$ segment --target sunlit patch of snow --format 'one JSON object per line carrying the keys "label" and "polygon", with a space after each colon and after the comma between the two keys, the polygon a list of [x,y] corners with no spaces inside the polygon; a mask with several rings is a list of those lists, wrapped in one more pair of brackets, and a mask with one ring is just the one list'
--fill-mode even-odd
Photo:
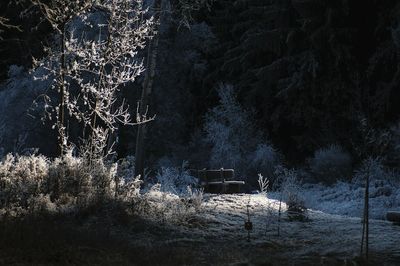
{"label": "sunlit patch of snow", "polygon": [[[286,205],[282,203],[282,215],[278,219],[279,200],[275,199],[276,195],[267,196],[263,194],[253,195],[244,194],[224,195],[214,195],[206,194],[201,217],[207,221],[206,227],[196,228],[180,228],[188,233],[204,237],[213,237],[220,241],[240,245],[252,245],[258,247],[270,246],[281,247],[279,251],[298,258],[310,256],[315,254],[345,258],[351,258],[358,255],[360,246],[362,225],[360,218],[344,216],[311,209],[306,212],[307,219],[303,221],[291,221],[288,217]],[[400,228],[386,221],[371,219],[370,224],[370,248],[372,253],[387,254],[400,258],[400,248],[397,244],[400,234]],[[249,206],[250,219],[253,224],[253,229],[250,235],[252,240],[247,243],[247,232],[244,228],[244,222],[248,219],[247,212],[247,206]],[[280,229],[280,236],[277,235],[278,225]]]}

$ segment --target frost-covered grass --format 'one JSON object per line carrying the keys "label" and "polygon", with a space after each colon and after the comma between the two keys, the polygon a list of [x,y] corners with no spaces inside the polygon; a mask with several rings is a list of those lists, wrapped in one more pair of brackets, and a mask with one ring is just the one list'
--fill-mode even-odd
{"label": "frost-covered grass", "polygon": [[[400,208],[400,187],[396,181],[396,174],[384,168],[378,160],[367,159],[357,171],[351,183],[339,182],[329,186],[318,184],[301,184],[298,172],[281,167],[275,171],[277,192],[269,192],[266,178],[259,177],[260,184],[267,190],[260,194],[212,195],[191,187],[196,181],[189,174],[185,166],[164,168],[146,189],[140,189],[141,181],[134,177],[134,158],[130,157],[114,163],[91,161],[91,166],[83,157],[75,157],[70,153],[63,158],[49,159],[40,155],[22,156],[6,155],[0,164],[0,243],[1,263],[26,263],[30,261],[38,264],[53,263],[106,264],[130,264],[134,263],[156,265],[159,260],[169,264],[191,264],[268,263],[280,262],[291,265],[295,261],[306,261],[313,264],[328,257],[339,263],[347,263],[357,257],[361,232],[361,216],[364,192],[363,183],[366,175],[370,176],[370,212],[372,218],[382,218],[386,210]],[[397,227],[386,221],[370,220],[372,258],[386,255],[392,259],[400,254],[396,244],[400,233]],[[305,219],[295,219],[289,210],[299,204],[308,208],[303,214]],[[247,208],[253,225],[251,241],[247,243],[247,234],[243,226],[248,217]],[[53,251],[44,254],[50,246]],[[64,255],[57,258],[57,252]]]}
{"label": "frost-covered grass", "polygon": [[[296,195],[300,196],[303,203],[306,208],[330,214],[343,215],[353,217],[362,217],[364,205],[365,186],[359,183],[353,182],[344,182],[340,181],[330,186],[322,184],[305,184],[299,185],[296,189]],[[386,213],[391,210],[400,211],[400,184],[390,184],[389,182],[381,180],[373,180],[370,185],[369,202],[369,208],[370,218],[377,219],[386,219]],[[278,200],[280,197],[280,191],[268,193],[270,197]]]}
{"label": "frost-covered grass", "polygon": [[366,178],[370,179],[369,190],[369,212],[371,218],[380,219],[385,219],[387,211],[392,210],[400,211],[400,190],[399,173],[384,167],[380,159],[367,158],[356,171],[351,181],[345,182],[339,181],[329,186],[318,184],[306,184],[301,187],[300,192],[305,198],[307,207],[333,214],[346,215],[356,217],[361,217],[364,206],[364,196],[365,192]]}
{"label": "frost-covered grass", "polygon": [[[364,206],[364,197],[365,189],[358,184],[342,182],[339,182],[329,187],[320,184],[304,185],[301,189],[300,193],[306,198],[305,202],[308,208],[322,211],[326,213],[351,216],[354,217],[362,217],[362,214]],[[369,210],[371,218],[380,219],[385,219],[387,211],[392,210],[400,211],[400,186],[391,186],[384,182],[376,181],[371,184],[370,189]]]}
{"label": "frost-covered grass", "polygon": [[[366,176],[370,177],[370,218],[383,219],[387,210],[400,208],[400,186],[396,180],[397,174],[384,167],[379,160],[371,159],[365,160],[355,173],[351,182],[338,182],[330,186],[319,184],[302,184],[299,171],[277,166],[270,186],[277,191],[269,192],[268,179],[259,176],[260,194],[245,194],[225,195],[205,194],[193,186],[198,182],[188,173],[186,165],[162,168],[153,179],[153,184],[146,184],[145,189],[140,188],[142,181],[134,177],[134,157],[129,157],[110,164],[102,160],[88,162],[85,157],[76,157],[69,153],[63,158],[50,159],[39,155],[22,156],[6,155],[0,164],[0,264],[41,264],[122,265],[228,265],[233,264],[260,265],[292,265],[298,263],[309,265],[324,265],[327,259],[334,265],[352,265],[360,262],[358,257],[361,234],[361,215],[363,208],[364,184]],[[386,221],[370,219],[370,259],[375,264],[383,265],[400,262],[400,250],[397,244],[400,233],[399,228]],[[248,243],[244,222],[249,219],[247,209],[253,226]],[[301,219],[292,211],[301,208]]]}
{"label": "frost-covered grass", "polygon": [[[98,217],[85,218],[79,215],[79,219],[72,217],[32,217],[7,224],[1,223],[0,230],[0,263],[24,265],[37,264],[120,265],[299,265],[361,265],[358,256],[362,225],[360,219],[336,215],[332,215],[319,211],[310,210],[306,213],[309,219],[305,221],[289,220],[286,204],[282,206],[281,229],[279,237],[277,231],[279,202],[263,194],[255,195],[242,194],[230,195],[215,195],[205,194],[201,219],[188,226],[180,226],[176,224],[166,224],[159,220],[144,220],[138,217],[125,216],[123,212],[118,212],[114,206],[104,206],[99,212]],[[371,232],[370,257],[373,265],[397,265],[400,253],[397,243],[400,232],[398,228],[385,221],[371,220],[370,228]],[[247,205],[253,225],[249,243],[244,225],[247,218]],[[161,191],[153,190],[150,195],[158,202]],[[167,200],[175,201],[176,197],[168,195]]]}
{"label": "frost-covered grass", "polygon": [[[196,215],[201,212],[203,191],[190,187],[195,181],[188,174],[186,170],[179,171],[175,168],[167,168],[158,176],[161,183],[157,183],[145,190],[141,190],[142,181],[134,177],[134,158],[123,159],[115,163],[108,163],[102,160],[89,160],[84,157],[74,157],[70,151],[62,158],[50,159],[40,155],[21,156],[9,154],[3,158],[0,164],[0,219],[19,218],[32,215],[63,215],[78,216],[84,213],[89,213],[89,216],[96,216],[98,211],[107,206],[113,206],[117,209],[121,209],[126,215],[137,216],[157,222],[175,224],[184,224],[194,220]],[[186,182],[178,178],[187,177]]]}
{"label": "frost-covered grass", "polygon": [[[156,236],[157,240],[177,238],[177,233],[172,234],[171,228],[200,226],[203,209],[203,192],[189,186],[184,189],[178,186],[180,194],[174,193],[158,183],[145,190],[140,189],[141,180],[134,177],[134,158],[127,158],[114,163],[107,163],[101,160],[88,162],[86,158],[73,156],[70,152],[62,158],[50,159],[39,155],[21,156],[8,154],[0,163],[0,265],[16,264],[20,265],[45,264],[114,265],[159,265],[160,261],[167,264],[186,264],[193,260],[192,252],[189,248],[181,252],[168,246],[156,247],[148,240],[148,236]],[[170,175],[179,170],[170,168]]]}

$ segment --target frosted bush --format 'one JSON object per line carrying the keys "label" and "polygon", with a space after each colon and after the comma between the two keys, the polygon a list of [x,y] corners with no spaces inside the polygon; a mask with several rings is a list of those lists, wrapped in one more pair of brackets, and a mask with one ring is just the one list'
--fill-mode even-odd
{"label": "frosted bush", "polygon": [[185,161],[180,168],[164,168],[158,175],[159,184],[154,185],[147,193],[141,193],[140,188],[142,181],[137,177],[133,178],[133,158],[119,160],[120,166],[116,163],[109,163],[102,160],[88,160],[84,157],[73,156],[71,149],[62,158],[48,159],[43,156],[32,155],[28,156],[15,156],[11,154],[6,155],[0,163],[0,216],[19,216],[27,214],[40,215],[47,212],[61,213],[65,214],[78,213],[91,209],[98,210],[105,203],[113,202],[119,204],[110,206],[121,206],[125,211],[135,214],[140,214],[161,221],[176,223],[187,223],[199,212],[203,199],[203,192],[192,187],[197,184],[197,180],[188,174]]}
{"label": "frosted bush", "polygon": [[176,195],[175,193],[167,192],[162,191],[162,186],[159,184],[155,184],[144,194],[139,199],[139,205],[136,209],[142,211],[139,213],[152,219],[163,223],[186,224],[191,223],[196,220],[197,215],[200,213],[203,200],[203,190],[199,189],[194,189],[189,186],[186,188],[186,192],[180,195]]}
{"label": "frosted bush", "polygon": [[260,193],[266,194],[269,186],[269,182],[268,178],[264,178],[261,174],[258,174],[258,179],[259,189]]}
{"label": "frosted bush", "polygon": [[125,158],[121,159],[118,161],[117,174],[119,177],[125,180],[133,180],[135,177],[135,157],[133,156],[128,156]]}
{"label": "frosted bush", "polygon": [[2,161],[0,164],[0,197],[2,206],[11,204],[18,203],[23,207],[27,207],[29,198],[39,194],[42,188],[43,182],[47,176],[49,163],[45,157],[41,156],[15,156],[8,154]]}
{"label": "frosted bush", "polygon": [[140,185],[141,185],[143,181],[138,177],[132,179],[131,180],[121,179],[121,181],[118,185],[118,193],[119,197],[123,200],[131,200],[139,196],[140,194]]}
{"label": "frosted bush", "polygon": [[348,178],[351,174],[352,164],[352,160],[350,155],[346,152],[338,145],[331,145],[331,146],[317,150],[314,154],[313,158],[310,159],[310,167],[311,171],[315,176],[318,180],[329,183],[333,183],[339,179]]}
{"label": "frosted bush", "polygon": [[15,78],[21,77],[24,71],[24,68],[22,66],[12,65],[9,68],[8,72],[8,76],[10,79]]}
{"label": "frosted bush", "polygon": [[187,162],[183,162],[182,166],[180,168],[176,167],[162,167],[158,173],[156,177],[157,181],[161,187],[161,191],[174,193],[179,195],[180,194],[185,193],[188,186],[197,186],[198,182],[197,178],[191,176],[187,167]]}
{"label": "frosted bush", "polygon": [[117,176],[116,177],[117,170],[117,166],[114,162],[114,164],[107,165],[103,163],[97,163],[92,170],[93,185],[98,196],[103,197],[107,197],[111,198],[114,197],[115,193],[116,184]]}
{"label": "frosted bush", "polygon": [[279,188],[281,193],[282,200],[285,201],[288,207],[288,210],[301,211],[305,210],[305,200],[302,194],[301,185],[298,176],[297,172],[293,169],[287,169],[283,167],[277,167],[275,173],[277,176],[277,180],[276,184]]}
{"label": "frosted bush", "polygon": [[13,171],[13,175],[14,175],[22,179],[37,181],[41,181],[45,178],[48,173],[49,162],[48,159],[40,155],[38,156],[34,155],[29,156],[22,156],[20,157],[15,155],[14,160],[15,165]]}
{"label": "frosted bush", "polygon": [[251,161],[251,166],[257,173],[261,173],[269,177],[272,177],[274,173],[275,169],[281,162],[280,157],[278,153],[272,145],[268,144],[259,144],[256,149],[254,153],[252,153],[249,159],[250,163]]}
{"label": "frosted bush", "polygon": [[50,197],[49,195],[45,195],[41,193],[42,194],[40,194],[36,196],[32,196],[28,201],[28,206],[29,212],[36,215],[39,214],[51,212],[55,212],[57,208],[55,203],[51,201]]}
{"label": "frosted bush", "polygon": [[199,211],[201,206],[203,202],[203,195],[204,191],[202,188],[200,189],[193,188],[189,186],[187,188],[187,192],[186,199],[187,203],[192,205],[195,209],[197,211]]}
{"label": "frosted bush", "polygon": [[[54,209],[56,205],[58,211],[66,212],[75,211],[92,205],[97,204],[109,199],[130,200],[139,195],[141,181],[137,178],[125,179],[125,176],[118,176],[117,164],[107,163],[102,160],[92,161],[88,162],[85,158],[73,156],[71,150],[66,153],[64,157],[50,160],[43,156],[32,155],[30,156],[15,156],[11,154],[6,155],[2,160],[0,164],[0,209],[20,208],[33,211],[34,210]],[[129,170],[123,171],[120,169],[123,173],[127,174]],[[51,208],[50,204],[54,204]]]}
{"label": "frosted bush", "polygon": [[86,170],[83,164],[82,158],[72,156],[72,151],[70,151],[62,158],[56,158],[50,167],[49,172],[49,176],[46,184],[47,188],[53,199],[58,199],[62,195],[70,195],[74,197],[84,196],[88,197],[91,192],[91,188],[92,184],[91,176]]}

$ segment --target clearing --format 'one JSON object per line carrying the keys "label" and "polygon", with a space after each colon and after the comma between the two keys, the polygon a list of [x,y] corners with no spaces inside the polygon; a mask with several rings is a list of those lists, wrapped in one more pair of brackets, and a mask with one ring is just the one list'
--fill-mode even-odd
{"label": "clearing", "polygon": [[[359,258],[362,224],[360,218],[328,214],[315,210],[308,210],[305,218],[291,217],[286,213],[286,205],[282,202],[282,214],[280,220],[280,235],[277,234],[279,201],[260,194],[232,194],[216,195],[206,194],[203,211],[197,218],[192,221],[193,227],[182,226],[174,229],[176,237],[165,240],[155,238],[147,239],[152,246],[162,246],[167,245],[180,251],[190,249],[189,255],[194,256],[188,263],[198,264],[255,265],[280,265],[284,264],[295,265],[357,265],[362,263]],[[370,259],[373,265],[400,265],[400,246],[398,242],[400,238],[400,226],[393,225],[388,221],[370,219]],[[247,241],[247,232],[244,228],[244,223],[247,219],[247,205],[249,205],[250,220],[253,224],[253,229],[250,235],[250,242]],[[142,240],[138,239],[135,244],[141,247]]]}

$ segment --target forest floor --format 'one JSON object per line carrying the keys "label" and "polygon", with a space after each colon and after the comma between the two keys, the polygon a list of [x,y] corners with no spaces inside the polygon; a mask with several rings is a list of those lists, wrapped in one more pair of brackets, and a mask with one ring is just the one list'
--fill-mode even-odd
{"label": "forest floor", "polygon": [[[360,218],[328,214],[317,210],[307,210],[304,217],[291,217],[286,211],[286,205],[282,203],[282,216],[278,218],[279,201],[269,198],[262,194],[252,195],[247,194],[219,195],[206,194],[202,209],[184,225],[171,225],[138,219],[126,225],[106,225],[98,224],[94,227],[87,227],[66,221],[47,222],[32,220],[19,224],[2,225],[0,232],[0,265],[17,265],[365,265],[359,258],[362,226]],[[370,265],[400,265],[400,227],[383,220],[370,220]],[[248,241],[244,223],[248,219],[247,208],[253,227]]]}

